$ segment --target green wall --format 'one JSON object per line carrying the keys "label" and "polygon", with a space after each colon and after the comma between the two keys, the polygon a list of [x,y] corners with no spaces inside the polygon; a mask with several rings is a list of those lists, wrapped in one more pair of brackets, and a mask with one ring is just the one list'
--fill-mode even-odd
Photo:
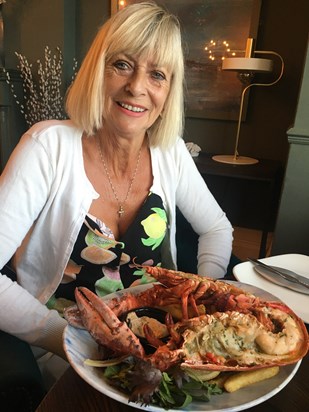
{"label": "green wall", "polygon": [[272,253],[275,254],[294,253],[309,254],[309,44],[308,51],[302,82],[295,122],[292,128],[288,130],[288,135],[290,147],[286,171],[280,205],[278,214]]}

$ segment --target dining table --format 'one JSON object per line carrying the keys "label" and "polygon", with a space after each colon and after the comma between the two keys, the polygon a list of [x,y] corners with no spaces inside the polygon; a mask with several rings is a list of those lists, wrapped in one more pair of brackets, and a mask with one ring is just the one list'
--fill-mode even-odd
{"label": "dining table", "polygon": [[[36,412],[116,412],[132,412],[141,410],[133,405],[135,403],[121,403],[109,397],[95,389],[80,377],[71,366],[69,367],[49,391],[38,407]],[[309,405],[309,355],[307,354],[303,359],[298,370],[292,379],[284,388],[271,398],[257,405],[250,408],[250,412],[304,412],[308,411]]]}

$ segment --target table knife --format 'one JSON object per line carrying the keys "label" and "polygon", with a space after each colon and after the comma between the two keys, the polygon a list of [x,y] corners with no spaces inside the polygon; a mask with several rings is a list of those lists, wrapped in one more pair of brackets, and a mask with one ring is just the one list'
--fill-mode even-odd
{"label": "table knife", "polygon": [[[302,286],[302,287],[307,289],[307,293],[309,293],[309,279],[294,272],[286,269],[273,266],[265,264],[266,263],[259,261],[261,260],[249,258],[248,260],[256,266],[254,267],[264,268],[269,273],[267,274],[272,273],[290,282],[296,286],[297,285]],[[301,291],[298,287],[296,291]],[[262,275],[264,274],[260,272]],[[284,285],[287,286],[289,285]]]}

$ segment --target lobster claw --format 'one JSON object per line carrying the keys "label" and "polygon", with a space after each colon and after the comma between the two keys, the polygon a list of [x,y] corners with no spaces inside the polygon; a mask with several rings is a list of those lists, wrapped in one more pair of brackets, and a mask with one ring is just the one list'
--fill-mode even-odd
{"label": "lobster claw", "polygon": [[126,354],[135,356],[139,358],[145,358],[145,352],[143,347],[138,338],[133,333],[127,325],[126,322],[121,322],[119,319],[103,300],[88,289],[83,287],[75,289],[75,295],[76,301],[84,327],[88,330],[90,334],[97,343],[113,349],[115,353]]}

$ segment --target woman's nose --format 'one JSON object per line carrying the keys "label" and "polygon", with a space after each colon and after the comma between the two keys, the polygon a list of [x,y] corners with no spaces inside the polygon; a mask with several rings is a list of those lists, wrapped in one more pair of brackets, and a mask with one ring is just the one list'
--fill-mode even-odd
{"label": "woman's nose", "polygon": [[147,84],[147,76],[145,73],[138,71],[140,72],[135,72],[128,80],[126,87],[126,90],[130,92],[132,95],[136,96],[147,93],[146,92]]}

